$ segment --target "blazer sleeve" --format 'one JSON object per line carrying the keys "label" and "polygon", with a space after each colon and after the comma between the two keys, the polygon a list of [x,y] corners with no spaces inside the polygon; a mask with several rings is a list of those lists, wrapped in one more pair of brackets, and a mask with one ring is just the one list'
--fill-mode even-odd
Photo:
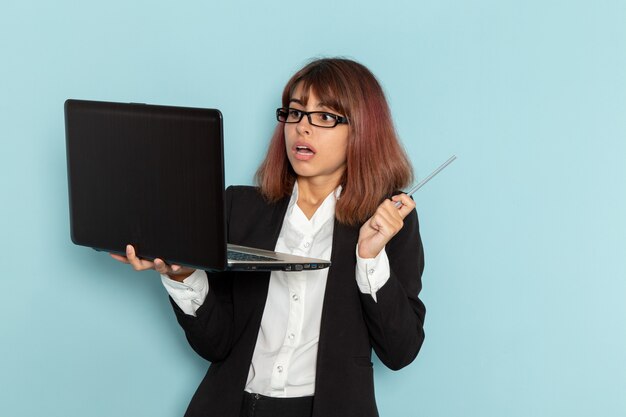
{"label": "blazer sleeve", "polygon": [[[234,320],[232,286],[232,280],[227,276],[228,272],[213,273],[206,271],[209,284],[209,288],[206,299],[196,312],[196,317],[185,314],[170,296],[170,300],[179,323],[183,329],[190,346],[202,357],[211,362],[218,362],[227,357],[232,347],[234,330]],[[225,198],[227,225],[229,224],[233,194],[233,187],[226,189]]]}
{"label": "blazer sleeve", "polygon": [[411,363],[418,354],[424,339],[424,330],[425,306],[418,297],[422,287],[421,278],[424,266],[424,253],[419,231],[419,225],[415,209],[404,220],[403,229],[385,246],[390,266],[390,278],[377,292],[377,302],[368,294],[361,294],[364,317],[369,332],[371,345],[381,361],[390,369],[397,370]]}

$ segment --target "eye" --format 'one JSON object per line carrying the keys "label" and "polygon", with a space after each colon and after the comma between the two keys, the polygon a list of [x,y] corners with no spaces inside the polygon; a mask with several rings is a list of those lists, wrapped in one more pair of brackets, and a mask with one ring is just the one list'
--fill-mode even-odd
{"label": "eye", "polygon": [[314,120],[315,120],[314,124],[319,126],[326,127],[335,127],[338,122],[338,118],[341,117],[332,113],[324,112],[314,112]]}
{"label": "eye", "polygon": [[331,113],[327,113],[321,112],[323,113],[319,113],[319,117],[321,121],[326,122],[334,122],[336,121],[338,116],[335,115]]}
{"label": "eye", "polygon": [[278,109],[277,110],[277,115],[280,120],[284,120],[286,119],[288,115],[288,111],[285,109],[280,108]]}
{"label": "eye", "polygon": [[297,119],[299,120],[302,116],[302,111],[297,109],[289,108],[288,111],[288,115],[289,119]]}

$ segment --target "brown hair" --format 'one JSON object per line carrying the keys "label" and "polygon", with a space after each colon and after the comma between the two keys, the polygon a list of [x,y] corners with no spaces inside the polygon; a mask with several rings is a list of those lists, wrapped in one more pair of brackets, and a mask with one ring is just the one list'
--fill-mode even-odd
{"label": "brown hair", "polygon": [[[341,180],[342,194],[336,205],[336,219],[343,224],[356,225],[363,223],[373,214],[382,200],[391,196],[393,192],[407,186],[413,179],[412,167],[397,137],[383,90],[373,74],[362,64],[344,58],[325,58],[312,61],[293,76],[285,86],[282,96],[282,106],[287,108],[292,94],[298,84],[302,83],[303,98],[305,105],[310,90],[330,108],[348,117],[350,130],[347,151],[346,169]],[[256,173],[256,179],[262,194],[271,202],[291,194],[296,175],[287,158],[283,124],[279,123],[274,132],[265,158]]]}

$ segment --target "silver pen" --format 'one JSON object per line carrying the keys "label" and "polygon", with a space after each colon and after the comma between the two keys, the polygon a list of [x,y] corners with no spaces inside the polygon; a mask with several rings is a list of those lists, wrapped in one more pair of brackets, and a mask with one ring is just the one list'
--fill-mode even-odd
{"label": "silver pen", "polygon": [[[452,157],[451,157],[434,171],[427,177],[418,183],[407,192],[405,193],[410,197],[418,190],[436,175],[445,168],[457,158],[454,154]],[[399,201],[395,202],[396,207],[400,208],[403,204]]]}

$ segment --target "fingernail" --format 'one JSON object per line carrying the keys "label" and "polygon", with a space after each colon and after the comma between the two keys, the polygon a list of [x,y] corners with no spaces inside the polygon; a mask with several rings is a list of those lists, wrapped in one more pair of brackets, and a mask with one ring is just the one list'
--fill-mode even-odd
{"label": "fingernail", "polygon": [[126,247],[126,251],[128,254],[132,253],[132,247],[131,245],[127,245]]}
{"label": "fingernail", "polygon": [[173,265],[172,268],[173,271],[176,272],[179,270],[180,270],[180,266],[176,265]]}

